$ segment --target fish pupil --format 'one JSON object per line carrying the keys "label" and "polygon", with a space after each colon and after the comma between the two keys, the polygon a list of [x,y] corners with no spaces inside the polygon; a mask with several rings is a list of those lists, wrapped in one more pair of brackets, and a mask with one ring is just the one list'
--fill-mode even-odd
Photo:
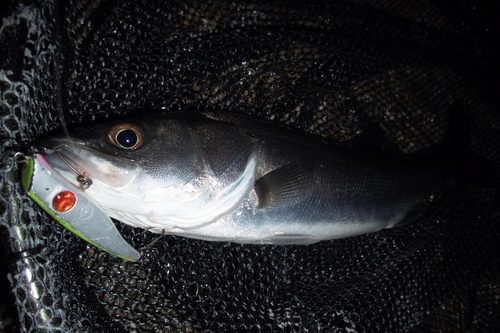
{"label": "fish pupil", "polygon": [[134,147],[137,143],[138,139],[137,135],[134,131],[130,130],[123,130],[116,136],[116,140],[121,146],[125,148],[129,148]]}

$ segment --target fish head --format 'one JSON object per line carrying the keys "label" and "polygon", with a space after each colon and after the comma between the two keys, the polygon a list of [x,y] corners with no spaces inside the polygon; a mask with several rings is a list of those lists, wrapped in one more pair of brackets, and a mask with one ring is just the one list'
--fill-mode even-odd
{"label": "fish head", "polygon": [[57,170],[65,174],[72,174],[73,179],[80,174],[116,189],[121,188],[138,177],[144,182],[147,175],[158,186],[169,187],[190,182],[197,174],[198,169],[202,166],[196,153],[190,154],[189,149],[196,149],[193,142],[186,142],[186,134],[181,132],[188,130],[182,124],[166,119],[155,121],[141,118],[137,118],[130,121],[109,123],[86,127],[72,131],[71,137],[55,136],[40,142],[41,151],[45,152],[47,161]]}
{"label": "fish head", "polygon": [[151,229],[158,232],[174,232],[178,229],[194,228],[211,222],[231,212],[252,189],[256,171],[255,155],[252,163],[239,170],[233,180],[224,184],[212,174],[204,146],[193,132],[189,122],[164,116],[158,116],[153,118],[141,117],[126,121],[97,125],[72,131],[71,137],[56,136],[40,142],[40,149],[44,154],[44,158],[53,169],[77,186],[88,186],[85,190],[102,208],[109,216],[131,225]]}

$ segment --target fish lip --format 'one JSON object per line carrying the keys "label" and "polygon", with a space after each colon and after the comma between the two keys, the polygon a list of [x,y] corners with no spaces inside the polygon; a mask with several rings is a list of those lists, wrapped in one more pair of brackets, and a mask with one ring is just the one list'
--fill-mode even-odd
{"label": "fish lip", "polygon": [[[65,178],[73,178],[82,180],[90,180],[91,185],[96,180],[116,188],[121,187],[130,182],[134,177],[142,168],[141,163],[128,158],[123,158],[88,147],[87,144],[79,140],[66,138],[51,138],[42,141],[39,147],[44,151],[41,154],[45,156],[47,163],[57,170],[63,171]],[[112,164],[114,168],[105,170],[101,168],[102,163]],[[72,173],[75,177],[69,175]]]}
{"label": "fish lip", "polygon": [[[70,152],[76,147],[81,148],[82,143],[75,140],[64,138],[49,138],[36,145],[36,149],[39,154],[43,155],[47,163],[57,171],[64,178],[84,190],[90,187],[93,183],[92,179],[85,176],[85,172],[82,167],[71,158],[70,155],[74,155]],[[82,179],[86,184],[82,183]]]}
{"label": "fish lip", "polygon": [[[38,145],[34,146],[38,153],[45,155],[50,155],[56,153],[60,153],[65,157],[69,157],[64,154],[64,150],[70,151],[71,148],[75,148],[82,149],[97,155],[108,155],[114,159],[114,160],[126,162],[131,162],[138,163],[133,159],[120,157],[113,154],[108,154],[96,149],[91,148],[87,146],[88,144],[83,141],[77,139],[69,138],[51,138],[44,140]],[[75,153],[71,152],[73,154]]]}
{"label": "fish lip", "polygon": [[99,151],[84,146],[87,145],[82,141],[76,139],[60,138],[51,138],[44,140],[39,144],[34,147],[43,155],[49,155],[62,150],[62,147],[75,146],[99,153]]}

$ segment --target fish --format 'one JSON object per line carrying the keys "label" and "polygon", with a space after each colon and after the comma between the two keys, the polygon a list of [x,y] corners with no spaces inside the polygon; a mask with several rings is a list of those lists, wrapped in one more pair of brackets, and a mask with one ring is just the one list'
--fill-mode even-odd
{"label": "fish", "polygon": [[[107,216],[133,227],[143,228],[151,232],[203,240],[253,244],[274,244],[283,245],[306,244],[367,234],[409,223],[422,216],[423,201],[443,186],[475,178],[471,183],[487,183],[486,178],[479,176],[487,164],[466,147],[466,139],[451,140],[458,149],[442,149],[423,157],[409,158],[361,145],[341,146],[323,138],[249,116],[220,111],[186,113],[167,113],[139,116],[116,122],[111,122],[74,130],[69,137],[61,135],[48,138],[38,145],[45,161],[56,173],[82,191],[96,203]],[[466,136],[459,127],[457,135]]]}

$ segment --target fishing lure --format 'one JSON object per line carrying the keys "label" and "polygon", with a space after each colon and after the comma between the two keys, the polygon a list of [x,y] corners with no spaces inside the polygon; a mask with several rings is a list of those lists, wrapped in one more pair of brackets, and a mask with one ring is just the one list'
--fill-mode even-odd
{"label": "fishing lure", "polygon": [[91,244],[111,254],[130,261],[137,261],[141,254],[125,241],[110,218],[104,213],[99,204],[85,193],[85,187],[89,186],[89,179],[80,178],[83,184],[80,188],[74,185],[63,177],[49,165],[41,154],[36,154],[28,157],[22,171],[22,186],[31,198],[51,216],[69,230]]}

